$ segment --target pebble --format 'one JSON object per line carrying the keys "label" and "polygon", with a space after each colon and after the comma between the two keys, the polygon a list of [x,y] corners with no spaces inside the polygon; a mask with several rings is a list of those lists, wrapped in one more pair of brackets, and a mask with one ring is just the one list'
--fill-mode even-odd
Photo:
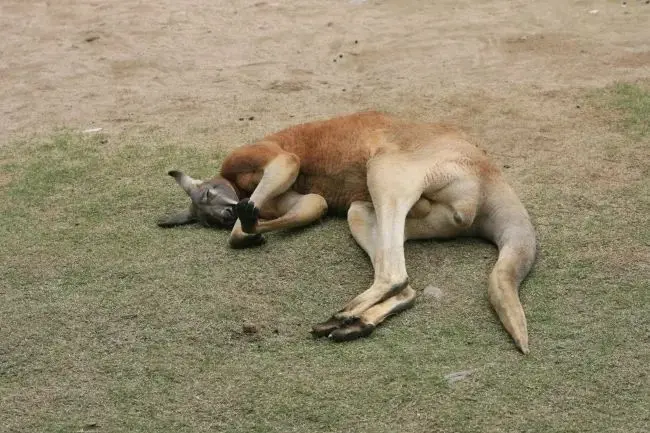
{"label": "pebble", "polygon": [[462,371],[450,373],[444,376],[445,379],[450,385],[456,382],[463,380],[474,373],[474,370],[466,370]]}
{"label": "pebble", "polygon": [[443,295],[443,293],[441,289],[437,287],[430,285],[423,290],[423,295],[429,297],[435,298],[436,299],[440,299]]}

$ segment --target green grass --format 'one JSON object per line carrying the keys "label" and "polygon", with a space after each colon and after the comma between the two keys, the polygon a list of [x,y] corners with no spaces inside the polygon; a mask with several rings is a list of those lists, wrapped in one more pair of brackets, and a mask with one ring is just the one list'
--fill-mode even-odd
{"label": "green grass", "polygon": [[[486,280],[497,254],[492,246],[476,240],[409,243],[406,259],[414,288],[435,284],[445,292],[442,300],[420,298],[415,308],[388,321],[368,339],[341,345],[309,338],[310,325],[327,317],[372,282],[370,263],[348,234],[345,220],[329,220],[304,230],[270,234],[266,246],[237,252],[226,247],[227,233],[191,227],[168,230],[156,228],[156,218],[187,206],[187,198],[164,172],[175,167],[201,178],[213,175],[223,154],[165,145],[164,137],[109,137],[56,133],[52,137],[12,143],[2,149],[2,259],[0,295],[0,420],[1,431],[220,432],[476,432],[523,431],[527,432],[646,431],[650,422],[648,390],[650,290],[648,267],[650,187],[645,176],[589,188],[561,183],[542,167],[528,167],[535,176],[526,186],[525,200],[535,220],[541,244],[540,260],[521,291],[528,317],[532,353],[525,357],[517,352],[490,309],[485,294]],[[647,121],[648,93],[635,86],[622,85],[602,92],[599,101],[617,111],[609,117],[631,131],[620,138],[618,157],[630,171],[648,172]],[[586,130],[583,134],[599,154],[607,155],[611,145]],[[450,386],[444,379],[445,373],[474,369],[469,377]],[[242,333],[245,320],[262,326],[258,335]]]}
{"label": "green grass", "polygon": [[622,83],[618,83],[607,91],[605,101],[608,105],[621,113],[620,124],[626,131],[640,137],[647,137],[650,133],[650,88],[638,84]]}

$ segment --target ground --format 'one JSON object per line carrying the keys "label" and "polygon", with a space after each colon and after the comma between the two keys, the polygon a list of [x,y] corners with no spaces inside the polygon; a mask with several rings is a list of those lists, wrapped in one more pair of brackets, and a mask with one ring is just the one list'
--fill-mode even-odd
{"label": "ground", "polygon": [[[0,168],[2,265],[0,287],[0,431],[222,432],[356,431],[360,432],[503,431],[647,431],[649,427],[650,301],[650,5],[645,1],[307,1],[42,1],[4,0],[0,6]],[[286,125],[366,109],[378,109],[421,120],[442,120],[459,124],[497,161],[531,213],[540,240],[540,258],[520,294],[529,319],[531,355],[518,354],[490,310],[484,288],[497,253],[481,241],[419,242],[407,246],[408,271],[415,289],[437,288],[421,295],[415,308],[389,321],[366,340],[340,345],[309,338],[308,329],[371,284],[371,265],[349,235],[344,221],[330,219],[304,230],[272,234],[264,247],[239,252],[226,248],[227,233],[197,228],[162,230],[154,225],[159,216],[186,206],[186,199],[164,172],[175,167],[200,178],[214,175],[226,151]]]}

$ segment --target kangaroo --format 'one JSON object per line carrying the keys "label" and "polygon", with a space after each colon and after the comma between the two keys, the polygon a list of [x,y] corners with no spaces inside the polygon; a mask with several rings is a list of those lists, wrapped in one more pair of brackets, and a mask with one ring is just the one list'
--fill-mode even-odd
{"label": "kangaroo", "polygon": [[369,257],[374,269],[374,283],[326,321],[313,326],[311,334],[340,342],[367,336],[387,317],[413,306],[417,293],[409,284],[405,263],[404,244],[406,240],[466,236],[482,237],[496,244],[500,253],[488,281],[488,298],[506,330],[521,353],[529,353],[527,322],[518,294],[519,285],[529,272],[535,259],[536,237],[528,213],[497,167],[481,150],[469,143],[460,131],[442,124],[414,123],[376,112],[365,112],[290,127],[232,151],[223,161],[219,175],[208,181],[196,180],[178,170],[168,172],[191,198],[189,210],[160,219],[158,226],[167,227],[198,222],[205,226],[231,229],[229,245],[234,248],[250,247],[264,243],[263,232],[308,225],[327,213],[346,216],[352,236]]}

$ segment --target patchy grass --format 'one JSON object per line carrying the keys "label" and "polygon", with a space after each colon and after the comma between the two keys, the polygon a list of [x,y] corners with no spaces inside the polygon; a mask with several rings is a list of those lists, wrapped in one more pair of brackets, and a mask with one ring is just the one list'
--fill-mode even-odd
{"label": "patchy grass", "polygon": [[614,118],[622,129],[629,134],[638,138],[644,138],[650,135],[650,86],[643,82],[638,84],[624,83],[618,83],[602,92],[595,92],[591,95],[597,102],[601,109],[612,109],[617,111],[618,119]]}
{"label": "patchy grass", "polygon": [[[344,220],[329,220],[305,230],[270,234],[266,246],[238,252],[226,247],[227,233],[191,227],[163,231],[154,225],[158,215],[185,207],[186,199],[165,172],[174,167],[204,178],[214,173],[222,155],[166,145],[164,137],[107,137],[66,134],[14,143],[2,149],[2,259],[0,295],[0,422],[4,431],[219,432],[439,431],[484,432],[647,431],[650,283],[648,263],[650,190],[647,180],[647,121],[648,93],[621,84],[600,94],[599,101],[616,108],[631,135],[618,135],[616,162],[606,162],[613,143],[587,128],[579,134],[591,146],[588,152],[576,148],[570,162],[589,175],[616,166],[606,180],[596,176],[590,189],[570,184],[549,168],[531,164],[524,197],[536,222],[542,247],[540,258],[521,295],[529,318],[532,354],[526,357],[517,352],[488,306],[485,293],[486,279],[497,254],[492,246],[473,240],[409,243],[406,258],[414,287],[421,289],[431,282],[444,290],[442,300],[421,298],[414,309],[390,320],[369,339],[337,345],[309,338],[309,325],[325,318],[372,282],[368,260],[350,237]],[[444,379],[446,373],[474,369],[473,375],[450,386]],[[245,320],[258,324],[262,330],[252,336],[241,331]]]}

